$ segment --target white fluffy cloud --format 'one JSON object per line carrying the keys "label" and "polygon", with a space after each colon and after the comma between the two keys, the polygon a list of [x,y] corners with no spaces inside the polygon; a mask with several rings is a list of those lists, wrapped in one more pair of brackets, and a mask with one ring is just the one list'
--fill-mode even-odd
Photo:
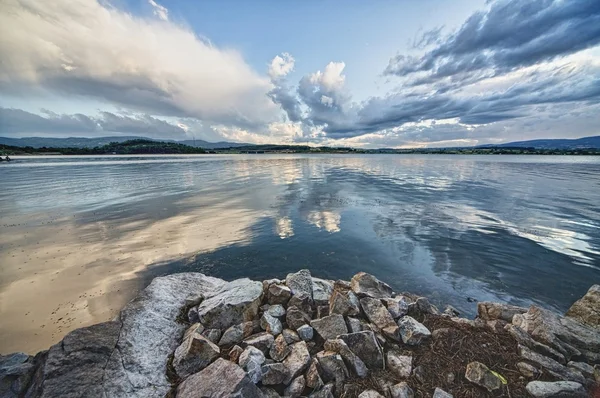
{"label": "white fluffy cloud", "polygon": [[280,55],[275,56],[271,62],[268,73],[270,77],[274,80],[280,79],[290,73],[294,68],[295,63],[295,59],[288,53],[285,52]]}
{"label": "white fluffy cloud", "polygon": [[153,14],[163,21],[167,21],[169,20],[168,13],[168,9],[165,7],[159,4],[153,0],[148,0],[149,4],[153,7]]}

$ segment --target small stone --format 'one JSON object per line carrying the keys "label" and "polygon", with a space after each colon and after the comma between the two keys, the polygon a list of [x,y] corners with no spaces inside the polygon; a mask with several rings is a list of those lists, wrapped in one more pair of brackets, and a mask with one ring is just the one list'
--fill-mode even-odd
{"label": "small stone", "polygon": [[221,330],[219,329],[206,329],[202,334],[209,340],[214,343],[217,344],[219,341],[221,337]]}
{"label": "small stone", "polygon": [[402,382],[392,386],[389,390],[390,392],[391,398],[414,398],[414,393],[412,389],[410,388],[406,382]]}
{"label": "small stone", "polygon": [[474,361],[468,364],[466,369],[465,378],[471,382],[485,388],[490,392],[502,388],[502,381],[485,365],[479,362]]}
{"label": "small stone", "polygon": [[364,330],[363,327],[362,322],[358,319],[350,317],[349,317],[345,320],[347,320],[347,324],[349,332],[354,333]]}
{"label": "small stone", "polygon": [[311,321],[310,324],[324,340],[336,338],[338,335],[347,333],[348,331],[343,316],[338,314],[332,314],[332,315]]}
{"label": "small stone", "polygon": [[270,306],[267,312],[272,316],[278,318],[285,316],[286,312],[285,308],[280,304],[276,304]]}
{"label": "small stone", "polygon": [[286,380],[288,371],[286,367],[281,363],[274,363],[262,365],[262,385],[275,385],[283,383]]}
{"label": "small stone", "polygon": [[381,300],[369,297],[365,297],[360,300],[360,304],[368,319],[380,329],[391,326],[395,326],[394,320],[392,316],[385,306],[382,304]]}
{"label": "small stone", "polygon": [[416,314],[426,314],[441,315],[441,312],[437,308],[437,307],[430,303],[426,297],[418,297],[414,303],[410,304],[409,303],[408,314],[412,316]]}
{"label": "small stone", "polygon": [[293,330],[289,329],[284,329],[282,333],[283,336],[285,340],[288,345],[292,344],[301,340],[297,333]]}
{"label": "small stone", "polygon": [[525,362],[520,362],[516,364],[516,365],[520,373],[526,377],[530,378],[537,377],[541,373],[537,368],[530,364]]}
{"label": "small stone", "polygon": [[368,274],[364,272],[360,272],[351,279],[351,288],[354,293],[361,297],[366,296],[381,299],[391,297],[392,293],[392,288],[372,275]]}
{"label": "small stone", "polygon": [[333,383],[329,383],[325,385],[322,388],[315,392],[309,395],[309,398],[334,398],[333,392],[335,387]]}
{"label": "small stone", "polygon": [[236,345],[230,349],[229,354],[230,361],[237,363],[239,358],[239,357],[243,351],[243,350],[240,346]]}
{"label": "small stone", "polygon": [[405,344],[414,345],[418,345],[431,336],[430,332],[424,325],[420,323],[410,316],[405,316],[398,321],[398,325],[400,329],[400,333],[402,340]]}
{"label": "small stone", "polygon": [[308,367],[310,363],[311,357],[307,347],[306,342],[300,341],[292,345],[290,354],[283,360],[283,364],[285,365],[289,372],[285,382],[287,384],[293,379],[305,371]]}
{"label": "small stone", "polygon": [[311,314],[313,309],[314,302],[313,302],[312,298],[305,294],[294,294],[290,299],[288,303],[288,307],[295,307],[307,314]]}
{"label": "small stone", "polygon": [[271,334],[275,336],[281,333],[283,329],[281,321],[275,317],[269,314],[269,312],[265,312],[261,318],[261,328]]}
{"label": "small stone", "polygon": [[439,388],[435,388],[432,398],[453,398],[453,395],[448,393],[445,391]]}
{"label": "small stone", "polygon": [[527,392],[534,398],[552,398],[556,397],[567,398],[585,398],[587,395],[582,384],[576,382],[562,381],[554,382],[532,381],[527,384],[526,387]]}
{"label": "small stone", "polygon": [[451,372],[449,372],[446,376],[446,380],[448,384],[453,384],[455,380],[455,374]]}
{"label": "small stone", "polygon": [[292,295],[291,290],[287,286],[279,284],[273,284],[269,286],[268,292],[268,296],[267,301],[268,299],[269,304],[274,305],[279,304],[283,305],[287,305],[288,302]]}
{"label": "small stone", "polygon": [[303,325],[297,329],[298,336],[303,340],[306,341],[312,340],[314,333],[314,331],[312,327],[308,325]]}
{"label": "small stone", "polygon": [[291,350],[289,346],[286,342],[282,333],[275,338],[273,345],[270,348],[269,352],[269,356],[274,360],[280,362],[288,355]]}
{"label": "small stone", "polygon": [[306,269],[303,269],[295,273],[288,274],[286,278],[286,283],[287,287],[291,290],[292,295],[302,295],[308,296],[312,301],[313,295],[313,283],[310,271]]}
{"label": "small stone", "polygon": [[189,337],[175,350],[173,362],[173,366],[180,377],[184,378],[205,368],[219,356],[220,352],[219,347],[202,335],[195,333]]}
{"label": "small stone", "polygon": [[360,395],[359,393],[358,398],[386,398],[377,392],[378,391],[373,390],[364,390]]}
{"label": "small stone", "polygon": [[348,370],[341,356],[335,352],[329,351],[322,351],[317,354],[317,359],[325,377],[329,380],[335,380],[336,390],[340,391],[344,382],[349,376]]}
{"label": "small stone", "polygon": [[239,344],[245,338],[253,334],[253,323],[250,321],[235,325],[225,330],[220,339],[218,345],[221,346],[227,346],[233,344]]}
{"label": "small stone", "polygon": [[368,369],[365,364],[348,346],[343,340],[339,339],[335,339],[331,340],[327,340],[324,345],[324,347],[327,351],[331,351],[340,354],[346,364],[358,377],[363,378],[368,375]]}
{"label": "small stone", "polygon": [[302,325],[310,323],[311,319],[310,316],[297,307],[295,306],[290,306],[287,311],[286,318],[286,322],[289,328],[296,330]]}
{"label": "small stone", "polygon": [[351,351],[361,359],[369,369],[384,369],[384,358],[383,351],[377,340],[375,334],[371,331],[363,331],[359,332],[340,335],[339,338],[345,342]]}
{"label": "small stone", "polygon": [[425,378],[426,376],[424,367],[421,364],[413,369],[413,375],[420,383],[424,383],[425,382]]}
{"label": "small stone", "polygon": [[394,319],[397,319],[407,314],[408,312],[408,303],[403,296],[392,298],[386,298],[382,299],[386,306],[388,310]]}
{"label": "small stone", "polygon": [[286,387],[284,393],[284,397],[291,397],[293,398],[300,397],[305,388],[305,381],[304,376],[301,375],[297,377],[288,385],[290,386]]}
{"label": "small stone", "polygon": [[188,322],[190,322],[192,324],[198,323],[199,321],[198,311],[197,306],[192,306],[194,307],[189,308],[188,313],[187,311]]}
{"label": "small stone", "polygon": [[394,373],[397,377],[402,378],[406,378],[410,377],[412,370],[412,356],[407,356],[399,355],[391,351],[387,351],[387,365],[390,371]]}
{"label": "small stone", "polygon": [[333,283],[330,281],[318,278],[312,278],[313,284],[313,300],[317,306],[328,305],[333,289]]}
{"label": "small stone", "polygon": [[245,339],[242,343],[242,347],[253,346],[257,348],[261,351],[266,354],[274,342],[274,336],[267,332],[263,332],[256,334],[252,335]]}
{"label": "small stone", "polygon": [[249,377],[255,384],[261,381],[262,375],[262,365],[265,361],[265,357],[262,351],[252,346],[248,346],[241,354],[238,361],[240,366],[247,372]]}
{"label": "small stone", "polygon": [[332,314],[350,315],[351,316],[358,315],[360,312],[359,302],[358,298],[351,290],[347,290],[335,289],[332,294],[330,299],[329,306],[329,313]]}
{"label": "small stone", "polygon": [[317,318],[321,318],[330,315],[329,306],[318,306],[317,309]]}
{"label": "small stone", "polygon": [[205,329],[203,325],[199,323],[196,323],[192,325],[185,331],[182,341],[184,341],[195,333],[197,333],[201,335],[204,331]]}
{"label": "small stone", "polygon": [[318,371],[318,362],[316,358],[313,358],[310,363],[308,369],[305,374],[306,386],[314,390],[318,390],[323,386],[323,382]]}

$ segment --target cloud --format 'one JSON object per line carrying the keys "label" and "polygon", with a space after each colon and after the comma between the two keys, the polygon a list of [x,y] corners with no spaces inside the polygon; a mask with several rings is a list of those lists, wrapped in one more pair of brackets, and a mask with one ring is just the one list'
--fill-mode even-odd
{"label": "cloud", "polygon": [[165,7],[157,3],[153,0],[148,0],[148,2],[153,8],[153,14],[163,21],[167,21],[169,20],[168,13],[168,9]]}
{"label": "cloud", "polygon": [[284,52],[280,55],[275,56],[271,62],[268,72],[271,79],[276,80],[285,76],[294,70],[295,60],[289,53]]}
{"label": "cloud", "polygon": [[[240,54],[233,50],[221,49],[198,37],[190,30],[165,20],[139,18],[105,3],[92,0],[56,0],[51,2],[19,0],[5,0],[0,3],[0,50],[3,60],[0,64],[0,89],[7,95],[38,95],[40,89],[64,96],[80,95],[119,105],[134,111],[160,116],[192,117],[209,122],[252,127],[264,126],[280,118],[280,111],[267,94],[273,87],[268,78],[260,76],[248,66]],[[168,15],[155,7],[159,17]]]}

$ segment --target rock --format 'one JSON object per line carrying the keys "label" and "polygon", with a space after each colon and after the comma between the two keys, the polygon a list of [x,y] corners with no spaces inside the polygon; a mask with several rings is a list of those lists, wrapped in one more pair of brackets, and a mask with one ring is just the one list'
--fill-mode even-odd
{"label": "rock", "polygon": [[408,304],[403,296],[392,298],[386,298],[382,299],[386,306],[389,312],[394,319],[397,319],[407,314],[408,312]]}
{"label": "rock", "polygon": [[268,314],[274,317],[279,318],[285,316],[286,312],[285,308],[280,304],[274,304],[276,305],[271,305],[268,310]]}
{"label": "rock", "polygon": [[286,318],[286,322],[289,328],[296,330],[302,325],[310,323],[311,319],[310,316],[295,306],[290,306],[287,310]]}
{"label": "rock", "polygon": [[229,361],[220,358],[203,370],[189,377],[180,384],[177,390],[177,398],[183,398],[212,397],[222,397],[257,398],[261,397],[261,392],[240,367]]}
{"label": "rock", "polygon": [[341,391],[344,382],[349,376],[348,370],[341,356],[335,352],[327,351],[322,351],[317,354],[317,359],[320,366],[327,381],[334,380],[337,391]]}
{"label": "rock", "polygon": [[274,305],[279,304],[283,305],[287,305],[288,302],[292,295],[291,290],[287,286],[279,284],[271,284],[268,289],[268,297],[267,299],[269,304]]}
{"label": "rock", "polygon": [[175,351],[173,361],[173,366],[179,377],[184,378],[205,368],[219,356],[220,350],[218,346],[204,336],[196,333],[187,338]]}
{"label": "rock", "polygon": [[384,369],[384,360],[383,351],[376,339],[375,334],[371,331],[363,331],[360,332],[345,334],[339,336],[339,338],[345,342],[352,352],[358,356],[365,364],[370,369]]}
{"label": "rock", "polygon": [[314,320],[310,322],[311,325],[324,340],[336,338],[338,335],[343,334],[348,332],[343,316],[338,314],[334,314],[318,319]]}
{"label": "rock", "polygon": [[585,398],[587,395],[581,383],[565,381],[553,382],[533,381],[526,384],[526,390],[532,397],[537,398]]}
{"label": "rock", "polygon": [[26,395],[27,389],[36,369],[36,365],[33,357],[23,353],[15,353],[7,355],[0,355],[0,396],[4,398],[14,398],[21,397]]}
{"label": "rock", "polygon": [[410,388],[406,382],[402,382],[392,386],[389,390],[390,392],[391,398],[414,398],[414,393],[412,389]]}
{"label": "rock", "polygon": [[306,342],[300,341],[292,345],[290,354],[283,360],[283,364],[285,365],[288,370],[288,376],[285,381],[285,384],[288,384],[291,380],[295,378],[306,370],[310,363],[311,357],[307,347]]}
{"label": "rock", "polygon": [[443,313],[445,315],[447,315],[451,317],[456,317],[460,315],[460,312],[454,307],[450,305],[446,305],[446,306]]}
{"label": "rock", "polygon": [[311,277],[310,270],[304,269],[294,273],[288,274],[286,278],[286,284],[288,288],[290,288],[292,295],[307,296],[312,300],[313,298],[313,282]]}
{"label": "rock", "polygon": [[414,316],[422,315],[426,314],[441,315],[441,313],[436,306],[432,305],[427,298],[423,297],[418,297],[413,304],[409,304],[408,313],[409,315]]}
{"label": "rock", "polygon": [[581,383],[585,382],[583,375],[577,370],[570,369],[554,360],[532,351],[528,348],[519,344],[518,349],[519,355],[525,359],[535,363],[541,366],[545,369],[553,373],[557,377],[563,380],[569,381],[573,381]]}
{"label": "rock", "polygon": [[265,387],[264,386],[260,388],[260,390],[262,394],[262,398],[280,398],[280,396],[276,391],[271,388]]}
{"label": "rock", "polygon": [[285,388],[284,395],[284,397],[291,397],[293,398],[300,397],[305,387],[305,381],[304,376],[301,375],[297,377],[289,384],[289,386]]}
{"label": "rock", "polygon": [[229,357],[232,362],[237,363],[238,363],[239,357],[243,351],[243,350],[240,346],[236,345],[232,347],[229,352]]}
{"label": "rock", "polygon": [[329,305],[330,298],[332,294],[333,290],[333,283],[330,281],[318,278],[312,278],[313,286],[313,299],[316,305]]}
{"label": "rock", "polygon": [[262,283],[243,278],[226,283],[217,294],[203,301],[198,307],[198,316],[202,324],[208,328],[218,328],[223,330],[229,328],[230,326],[251,320],[257,316],[262,296]]}
{"label": "rock", "polygon": [[314,302],[313,302],[312,298],[307,295],[303,294],[296,294],[291,297],[288,303],[288,307],[296,307],[302,311],[307,314],[312,314]]}
{"label": "rock", "polygon": [[207,329],[201,334],[204,336],[210,341],[214,343],[214,344],[218,344],[219,341],[221,337],[221,330],[219,329]]}
{"label": "rock", "polygon": [[358,319],[350,317],[346,318],[346,319],[349,332],[353,333],[358,332],[364,330],[363,327],[362,322]]}
{"label": "rock", "polygon": [[316,358],[313,358],[310,363],[308,369],[305,374],[306,386],[314,390],[318,390],[323,386],[323,382],[320,376],[318,369],[318,362]]}
{"label": "rock", "polygon": [[218,344],[220,346],[228,346],[234,344],[239,344],[243,339],[252,335],[253,331],[253,322],[250,321],[235,325],[225,330]]}
{"label": "rock", "polygon": [[386,398],[377,392],[378,391],[372,390],[365,390],[367,391],[363,391],[360,395],[359,393],[358,398]]}
{"label": "rock", "polygon": [[267,295],[266,294],[270,286],[274,284],[281,284],[282,282],[282,281],[276,278],[271,278],[273,279],[267,279],[262,282],[263,286],[263,294]]}
{"label": "rock", "polygon": [[450,394],[443,390],[439,388],[435,388],[432,398],[453,398],[453,395]]}
{"label": "rock", "polygon": [[334,384],[333,383],[329,383],[327,384],[317,391],[309,395],[309,398],[334,398],[333,392],[334,388]]}
{"label": "rock", "polygon": [[199,319],[197,310],[197,306],[192,306],[194,307],[189,308],[187,313],[188,321],[190,324],[199,323]]}
{"label": "rock", "polygon": [[519,343],[545,356],[547,356],[557,361],[562,364],[566,364],[566,360],[563,354],[550,347],[546,345],[533,340],[530,335],[520,328],[516,326],[511,324],[507,324],[504,329],[510,333],[515,339]]}
{"label": "rock", "polygon": [[182,341],[186,339],[195,333],[202,334],[204,334],[203,333],[205,329],[203,325],[199,323],[195,323],[190,326],[185,332]]}
{"label": "rock", "polygon": [[519,362],[516,364],[517,368],[522,375],[526,377],[531,378],[539,376],[541,373],[537,368],[530,364],[525,362]]}
{"label": "rock", "polygon": [[348,315],[352,316],[360,314],[359,302],[358,297],[350,290],[341,290],[340,288],[336,288],[332,293],[329,304],[329,313],[332,314]]}
{"label": "rock", "polygon": [[282,333],[283,336],[287,344],[292,344],[301,340],[297,333],[293,330],[289,329],[284,329]]}
{"label": "rock", "polygon": [[503,320],[507,322],[512,322],[514,315],[518,314],[522,314],[527,312],[527,308],[520,307],[506,304],[486,302],[479,302],[477,305],[478,314],[479,318],[487,321],[490,320]]}
{"label": "rock", "polygon": [[394,373],[397,377],[402,378],[406,378],[410,377],[412,370],[412,356],[406,356],[400,355],[391,351],[388,351],[386,357],[387,355],[387,366],[390,371]]}
{"label": "rock", "polygon": [[333,352],[340,354],[345,363],[357,377],[363,378],[368,375],[368,369],[364,362],[348,347],[344,340],[340,339],[335,339],[331,340],[327,340],[324,345],[325,350]]}
{"label": "rock", "polygon": [[392,316],[385,306],[382,304],[381,300],[369,297],[365,297],[360,300],[360,304],[368,319],[380,329],[382,329],[391,326],[395,326],[394,320]]}
{"label": "rock", "polygon": [[303,340],[305,341],[312,340],[314,333],[314,331],[312,327],[308,325],[303,325],[297,329],[298,336]]}
{"label": "rock", "polygon": [[[386,327],[381,330],[384,336],[395,341],[400,342],[401,340],[400,330],[398,326],[395,324],[394,325]],[[383,345],[385,344],[385,340],[384,342],[379,342]]]}
{"label": "rock", "polygon": [[494,320],[486,321],[485,325],[491,332],[496,333],[500,333],[504,329],[507,324],[507,322],[503,320]]}
{"label": "rock", "polygon": [[430,332],[424,325],[420,323],[410,316],[405,316],[398,321],[398,325],[400,329],[400,333],[402,340],[405,344],[414,345],[418,345],[431,336]]}
{"label": "rock", "polygon": [[597,284],[592,286],[584,296],[573,304],[565,315],[582,323],[595,328],[600,329],[600,285]]}
{"label": "rock", "polygon": [[380,299],[383,298],[391,297],[392,293],[392,289],[390,286],[374,277],[375,276],[362,272],[357,273],[351,280],[351,290],[360,297],[367,296]]}
{"label": "rock", "polygon": [[270,347],[269,354],[272,359],[279,362],[283,361],[288,354],[291,350],[289,346],[286,342],[283,334],[280,334],[274,341],[273,345]]}
{"label": "rock", "polygon": [[281,321],[277,318],[269,314],[269,312],[265,312],[261,318],[260,323],[262,329],[275,336],[281,333],[283,329]]}
{"label": "rock", "polygon": [[242,343],[242,347],[253,346],[261,351],[266,354],[274,343],[274,336],[267,332],[262,332],[257,334],[252,335],[245,339]]}
{"label": "rock", "polygon": [[286,380],[288,372],[284,364],[280,363],[274,363],[262,365],[262,385],[275,385],[283,383]]}
{"label": "rock", "polygon": [[330,315],[329,306],[318,306],[317,309],[317,318],[321,318]]}
{"label": "rock", "polygon": [[260,382],[262,377],[262,365],[265,361],[265,357],[262,351],[252,346],[248,346],[242,353],[239,358],[238,362],[241,367],[247,372],[250,379],[255,384]]}
{"label": "rock", "polygon": [[502,388],[502,381],[485,365],[479,362],[474,361],[468,364],[466,369],[465,378],[471,382],[484,388],[491,392],[498,389]]}
{"label": "rock", "polygon": [[583,376],[590,379],[594,379],[594,367],[586,363],[582,362],[578,362],[570,361],[567,365],[568,368],[581,372]]}

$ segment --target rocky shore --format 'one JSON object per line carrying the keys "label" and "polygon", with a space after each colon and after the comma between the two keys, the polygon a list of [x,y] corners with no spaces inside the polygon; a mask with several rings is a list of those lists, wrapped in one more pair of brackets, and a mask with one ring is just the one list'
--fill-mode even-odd
{"label": "rocky shore", "polygon": [[423,297],[393,291],[391,287],[369,274],[359,273],[348,282],[314,278],[306,269],[280,280],[274,279],[261,282],[244,279],[229,282],[197,273],[184,273],[157,278],[112,321],[76,330],[68,334],[61,342],[34,356],[18,353],[0,356],[0,397],[171,397],[186,398],[209,397],[358,397],[363,398],[454,397],[597,397],[600,380],[600,285],[595,285],[562,316],[536,306],[524,308],[498,303],[479,302],[477,319],[460,318],[456,310],[449,306],[441,311]]}

